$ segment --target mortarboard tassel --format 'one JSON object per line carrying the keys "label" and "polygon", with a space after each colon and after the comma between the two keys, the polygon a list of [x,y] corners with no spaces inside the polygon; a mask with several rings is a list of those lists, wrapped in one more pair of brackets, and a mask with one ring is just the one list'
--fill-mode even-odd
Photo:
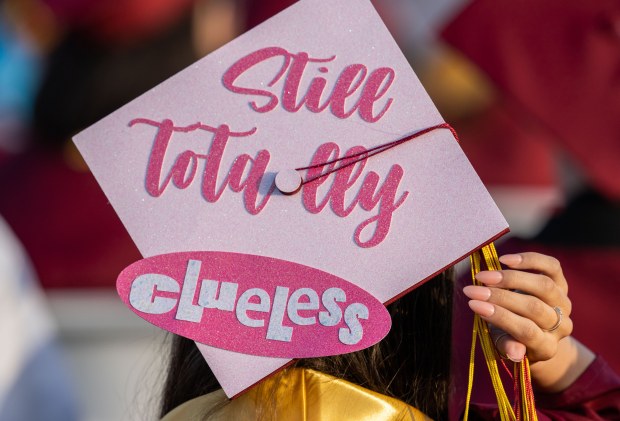
{"label": "mortarboard tassel", "polygon": [[[538,421],[535,406],[533,390],[531,385],[530,368],[526,355],[521,362],[514,364],[514,381],[515,397],[514,408],[510,403],[505,391],[498,369],[498,359],[506,367],[498,353],[491,338],[488,323],[476,314],[474,318],[474,322],[469,367],[468,385],[465,410],[463,420],[467,421],[473,385],[475,352],[477,339],[479,339],[485,358],[498,404],[499,413],[501,421]],[[483,285],[474,277],[481,269],[483,259],[488,270],[502,270],[494,244],[490,244],[475,252],[470,256],[471,268],[471,273],[474,285]]]}

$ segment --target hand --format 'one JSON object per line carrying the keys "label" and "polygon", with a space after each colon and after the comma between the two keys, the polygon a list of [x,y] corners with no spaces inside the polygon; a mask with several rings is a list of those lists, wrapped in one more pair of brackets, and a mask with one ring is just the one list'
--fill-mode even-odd
{"label": "hand", "polygon": [[[499,352],[514,361],[520,361],[526,352],[531,362],[551,359],[557,352],[559,341],[572,333],[571,303],[567,296],[568,287],[559,262],[555,258],[537,253],[523,253],[501,256],[500,260],[504,265],[517,270],[483,271],[476,275],[476,279],[487,286],[466,286],[463,292],[472,299],[469,303],[471,309],[493,325],[496,345]],[[508,334],[504,336],[498,329]],[[555,325],[560,321],[559,327]]]}
{"label": "hand", "polygon": [[469,305],[472,310],[492,325],[492,332],[498,351],[515,362],[521,361],[526,353],[532,365],[532,378],[542,388],[548,391],[559,391],[569,386],[587,367],[594,358],[594,354],[571,337],[573,326],[570,316],[572,308],[571,302],[567,296],[568,286],[560,265],[557,259],[539,253],[528,252],[501,256],[499,261],[511,269],[496,271],[481,271],[475,278],[486,286],[468,286],[464,288],[464,294],[471,299]]}

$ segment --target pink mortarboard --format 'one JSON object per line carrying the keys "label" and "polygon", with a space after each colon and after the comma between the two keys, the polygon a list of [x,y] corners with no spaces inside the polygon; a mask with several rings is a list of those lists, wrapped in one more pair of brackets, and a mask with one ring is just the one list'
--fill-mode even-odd
{"label": "pink mortarboard", "polygon": [[[380,304],[390,302],[508,230],[506,223],[370,2],[363,0],[303,0],[202,59],[77,135],[75,142],[144,257],[119,276],[119,293],[133,311],[162,327],[195,339],[217,336],[212,342],[197,345],[228,396],[236,395],[297,357],[324,352],[334,330],[345,334],[349,299],[366,294]],[[366,318],[359,316],[358,334],[372,332],[380,324],[370,302]],[[215,304],[216,289],[228,299]],[[337,352],[347,352],[341,335]],[[280,331],[269,332],[275,317]],[[282,347],[269,341],[276,335]],[[160,269],[160,274],[139,272]],[[329,291],[333,301],[324,300]]]}

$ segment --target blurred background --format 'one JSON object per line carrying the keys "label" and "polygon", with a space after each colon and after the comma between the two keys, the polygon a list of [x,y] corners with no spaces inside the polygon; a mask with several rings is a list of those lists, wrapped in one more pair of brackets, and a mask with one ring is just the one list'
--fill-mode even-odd
{"label": "blurred background", "polygon": [[[70,137],[229,40],[292,4],[293,0],[0,0],[0,316],[0,420],[131,420],[155,419],[167,351],[165,334],[135,316],[117,299],[114,286],[119,271],[141,257],[71,142]],[[556,256],[562,261],[574,306],[575,335],[620,371],[620,328],[617,324],[620,270],[620,4],[615,0],[521,0],[379,0],[373,2],[447,122],[459,132],[461,145],[511,225],[512,233],[498,243],[500,251],[535,250]]]}

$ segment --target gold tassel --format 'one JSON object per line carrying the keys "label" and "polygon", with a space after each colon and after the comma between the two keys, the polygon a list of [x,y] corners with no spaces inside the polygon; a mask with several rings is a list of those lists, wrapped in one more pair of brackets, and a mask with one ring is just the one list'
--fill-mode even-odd
{"label": "gold tassel", "polygon": [[[464,421],[468,420],[471,396],[473,385],[476,342],[480,340],[481,345],[496,397],[501,421],[538,421],[535,409],[533,390],[531,384],[529,363],[526,356],[521,362],[515,364],[515,375],[516,385],[515,407],[513,408],[507,396],[499,373],[498,362],[501,358],[497,352],[493,343],[487,322],[475,314],[470,354],[468,386],[464,416]],[[488,270],[502,270],[494,244],[490,244],[475,252],[470,256],[472,281],[474,285],[482,285],[474,276],[481,271],[481,264],[483,259]]]}

